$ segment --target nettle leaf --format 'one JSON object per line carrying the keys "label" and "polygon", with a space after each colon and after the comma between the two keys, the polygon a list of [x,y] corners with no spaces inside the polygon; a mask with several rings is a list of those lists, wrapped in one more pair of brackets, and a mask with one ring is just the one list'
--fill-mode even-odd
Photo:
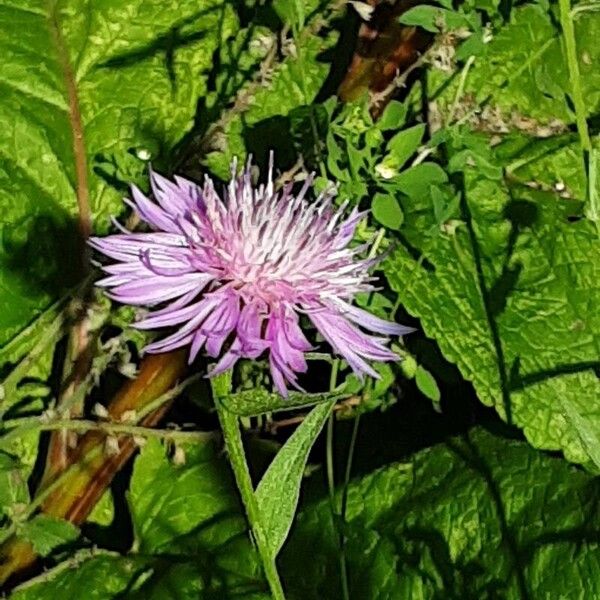
{"label": "nettle leaf", "polygon": [[[537,131],[544,137],[550,135],[554,129],[564,129],[564,123],[574,122],[574,115],[564,96],[570,88],[569,73],[561,43],[560,29],[555,25],[556,21],[542,4],[528,4],[511,10],[510,22],[498,30],[489,44],[485,44],[485,54],[477,56],[467,76],[457,116],[462,116],[477,107],[487,107],[489,112],[485,112],[477,120],[478,126],[494,131],[505,132],[511,129],[519,129],[530,132]],[[580,73],[588,114],[595,114],[600,106],[600,77],[595,66],[600,58],[600,50],[597,40],[600,33],[600,21],[594,13],[582,13],[574,20]],[[454,76],[450,82],[447,74],[433,70],[429,72],[431,93],[443,112],[448,112],[453,105],[460,77]]]}
{"label": "nettle leaf", "polygon": [[[596,508],[599,485],[597,480],[560,459],[547,457],[524,443],[495,437],[480,428],[419,453],[408,463],[390,465],[349,484],[345,551],[350,592],[352,598],[385,598],[391,600],[411,598],[519,598],[568,597],[581,588],[581,573],[591,573],[586,580],[586,593],[593,597],[599,596],[597,537],[600,524]],[[338,545],[328,498],[306,507],[299,513],[292,535],[282,554],[282,572],[295,597],[306,599],[341,598]]]}
{"label": "nettle leaf", "polygon": [[571,461],[590,464],[577,430],[565,417],[562,402],[567,401],[595,432],[600,431],[600,411],[597,405],[600,384],[598,380],[600,315],[597,286],[600,275],[600,244],[593,224],[586,220],[571,222],[568,218],[579,205],[554,194],[532,190],[526,186],[510,189],[501,181],[486,178],[477,168],[464,172],[466,196],[461,207],[465,223],[446,234],[427,235],[435,225],[435,215],[425,199],[404,202],[405,224],[403,230],[412,249],[401,248],[385,265],[386,275],[408,311],[419,318],[426,334],[435,339],[446,358],[457,364],[465,378],[472,381],[481,401],[496,408],[504,419],[521,427],[531,443],[538,448],[562,450]]}
{"label": "nettle leaf", "polygon": [[138,577],[138,573],[148,572],[146,561],[131,557],[123,557],[119,555],[107,552],[86,550],[76,554],[72,559],[63,563],[21,586],[11,593],[11,598],[18,600],[52,600],[56,598],[79,598],[84,594],[86,599],[95,600],[105,600],[116,596],[129,590],[130,582]]}
{"label": "nettle leaf", "polygon": [[306,417],[278,452],[262,478],[256,490],[256,494],[269,546],[273,557],[277,556],[287,537],[293,521],[299,497],[301,484],[309,453],[333,408],[336,400],[329,400],[314,408]]}
{"label": "nettle leaf", "polygon": [[109,0],[100,3],[89,0],[62,0],[45,3],[26,1],[0,4],[1,45],[3,57],[0,116],[4,134],[0,142],[0,204],[3,208],[0,255],[0,345],[12,338],[44,307],[74,283],[78,278],[76,256],[80,249],[76,224],[78,198],[89,203],[98,232],[108,229],[110,215],[119,213],[123,206],[121,198],[130,180],[142,177],[148,167],[143,158],[165,165],[168,153],[192,126],[198,98],[205,94],[214,51],[236,25],[231,7],[219,0],[185,0],[175,3]]}
{"label": "nettle leaf", "polygon": [[[215,174],[224,179],[229,178],[231,162],[235,156],[242,160],[250,153],[258,163],[267,163],[269,151],[274,150],[278,168],[292,167],[297,158],[294,146],[291,142],[294,127],[289,113],[302,106],[312,111],[311,105],[326,79],[330,65],[321,58],[324,52],[335,44],[336,37],[335,32],[317,35],[311,29],[314,25],[313,20],[323,18],[314,14],[294,40],[297,50],[282,61],[274,65],[263,81],[251,83],[241,90],[239,97],[243,98],[242,106],[231,115],[217,135],[219,149],[208,154],[202,162]],[[320,151],[321,139],[312,139]],[[316,111],[313,119],[319,119]],[[314,153],[314,147],[309,152]]]}
{"label": "nettle leaf", "polygon": [[74,541],[79,537],[79,529],[74,525],[67,521],[46,515],[41,514],[35,516],[31,519],[19,525],[19,535],[32,544],[37,554],[43,557],[48,555],[54,550],[59,547]]}
{"label": "nettle leaf", "polygon": [[165,447],[157,440],[149,440],[135,462],[128,499],[134,530],[135,541],[132,552],[155,558],[156,567],[140,589],[140,593],[151,593],[161,598],[159,591],[170,582],[183,595],[197,591],[196,597],[205,597],[199,592],[221,594],[217,597],[228,598],[237,589],[246,589],[248,594],[257,593],[264,589],[260,565],[246,531],[246,525],[225,458],[211,443],[180,446],[185,458],[184,464],[177,465],[168,458]]}
{"label": "nettle leaf", "polygon": [[173,552],[180,548],[179,541],[205,523],[222,519],[227,537],[244,530],[243,521],[231,522],[231,514],[237,513],[238,507],[225,461],[216,460],[215,451],[211,443],[185,447],[185,465],[178,466],[169,460],[165,447],[158,441],[149,440],[135,463],[128,499],[134,527],[136,549],[143,552]]}

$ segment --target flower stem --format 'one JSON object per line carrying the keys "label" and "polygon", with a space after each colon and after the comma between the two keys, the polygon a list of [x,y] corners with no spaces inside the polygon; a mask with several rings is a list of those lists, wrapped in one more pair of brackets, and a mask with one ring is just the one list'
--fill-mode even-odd
{"label": "flower stem", "polygon": [[214,398],[230,462],[241,498],[245,508],[249,524],[254,537],[267,581],[272,595],[275,600],[285,600],[285,596],[274,559],[269,548],[262,523],[262,518],[254,490],[243,445],[238,419],[236,415],[226,410],[220,400],[231,391],[231,373],[227,372],[216,377],[211,380]]}
{"label": "flower stem", "polygon": [[[328,419],[326,431],[326,466],[327,480],[333,524],[333,528],[337,533],[340,545],[339,563],[340,569],[340,580],[342,588],[342,596],[343,600],[350,600],[346,559],[344,552],[344,540],[342,528],[339,521],[339,512],[336,505],[335,498],[335,479],[333,449],[334,441],[334,413],[332,412]],[[330,379],[330,391],[336,388],[340,363],[340,359],[335,359],[332,364]]]}

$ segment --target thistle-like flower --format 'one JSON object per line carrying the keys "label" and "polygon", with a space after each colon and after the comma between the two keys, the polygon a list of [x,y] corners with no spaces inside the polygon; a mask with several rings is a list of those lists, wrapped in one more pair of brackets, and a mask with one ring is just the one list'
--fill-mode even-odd
{"label": "thistle-like flower", "polygon": [[221,198],[208,175],[202,187],[178,176],[172,181],[151,172],[152,200],[132,185],[132,201],[126,200],[153,231],[135,234],[122,228],[122,233],[91,239],[91,246],[116,262],[102,268],[109,274],[97,284],[110,289],[109,297],[125,304],[153,307],[161,305],[135,324],[140,329],[175,327],[174,333],[145,347],[147,352],[159,353],[190,345],[189,358],[191,363],[203,347],[209,356],[220,359],[209,375],[214,375],[231,368],[239,358],[257,359],[263,353],[268,354],[274,385],[285,397],[288,383],[298,388],[297,374],[307,372],[305,353],[313,348],[300,327],[300,315],[305,315],[336,352],[343,357],[358,376],[378,376],[368,361],[390,361],[398,358],[386,345],[389,337],[368,335],[364,330],[388,336],[408,334],[412,329],[377,317],[351,303],[356,293],[374,290],[369,272],[375,260],[361,257],[370,244],[351,247],[354,230],[366,214],[355,209],[346,214],[347,202],[336,210],[332,205],[333,192],[322,193],[312,203],[306,198],[313,181],[310,176],[296,196],[289,185],[275,192],[271,159],[267,183],[256,187],[252,185],[249,165],[240,176],[236,176],[234,163],[231,180]]}

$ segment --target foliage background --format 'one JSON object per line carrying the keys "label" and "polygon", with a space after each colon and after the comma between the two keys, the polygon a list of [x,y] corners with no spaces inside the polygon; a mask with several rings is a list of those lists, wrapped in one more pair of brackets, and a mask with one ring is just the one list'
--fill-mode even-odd
{"label": "foliage background", "polygon": [[[369,221],[357,234],[357,242],[373,238],[387,257],[378,269],[382,291],[357,300],[371,310],[419,329],[396,346],[404,361],[380,368],[381,379],[360,384],[343,364],[315,354],[306,396],[295,395],[287,405],[273,394],[264,364],[243,364],[222,396],[223,407],[241,418],[246,451],[269,544],[288,598],[599,598],[600,347],[600,213],[597,154],[600,99],[600,19],[597,2],[510,2],[495,0],[379,8],[369,23],[380,35],[358,62],[351,62],[362,22],[353,7],[341,2],[165,0],[1,0],[0,169],[0,363],[3,379],[0,407],[0,542],[16,534],[43,557],[36,570],[21,577],[13,598],[268,598],[263,555],[256,552],[223,447],[213,406],[214,387],[196,377],[182,390],[161,429],[152,433],[124,419],[121,431],[106,421],[105,408],[119,386],[137,374],[144,337],[128,327],[135,315],[94,293],[82,295],[81,235],[85,233],[87,203],[95,232],[107,233],[131,181],[147,189],[147,167],[200,179],[205,171],[225,181],[232,158],[252,156],[263,169],[273,148],[281,182],[316,170],[318,189],[338,183],[340,198],[371,209]],[[117,476],[83,525],[48,516],[41,481],[52,421],[65,417],[54,408],[78,362],[70,357],[69,332],[84,311],[94,351],[74,393],[84,410],[65,427],[101,430],[102,452],[109,454],[120,433],[134,433],[142,450]],[[378,79],[393,49],[420,43],[417,64],[381,85]],[[201,359],[192,370],[204,374],[207,364]]]}

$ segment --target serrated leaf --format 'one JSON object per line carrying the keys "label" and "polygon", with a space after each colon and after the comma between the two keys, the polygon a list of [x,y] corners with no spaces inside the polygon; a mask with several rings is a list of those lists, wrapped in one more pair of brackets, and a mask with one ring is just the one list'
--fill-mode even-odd
{"label": "serrated leaf", "polygon": [[285,58],[281,63],[274,65],[269,78],[261,85],[250,84],[245,91],[240,92],[244,97],[244,108],[235,114],[227,122],[222,135],[222,149],[209,153],[203,161],[213,172],[224,179],[229,177],[231,160],[236,156],[241,159],[251,153],[259,163],[267,161],[269,151],[273,149],[279,167],[292,166],[296,159],[296,154],[293,146],[289,141],[292,136],[289,115],[292,110],[299,107],[310,105],[323,85],[329,71],[329,65],[318,58],[335,43],[336,36],[333,32],[322,35],[313,35],[306,29],[312,25],[309,19],[306,27],[297,37],[295,43],[299,45],[298,52]]}
{"label": "serrated leaf", "polygon": [[[237,511],[238,507],[224,460],[216,460],[215,451],[211,444],[205,444],[185,447],[185,463],[181,466],[174,465],[167,456],[165,447],[158,440],[149,440],[136,460],[128,498],[135,534],[135,546],[144,552],[177,551],[177,542],[203,523]],[[235,523],[225,523],[225,531],[228,536],[245,528],[239,518]]]}
{"label": "serrated leaf", "polygon": [[32,544],[37,554],[43,557],[49,555],[54,549],[74,541],[79,537],[79,529],[74,525],[67,521],[46,515],[41,514],[35,516],[31,519],[19,525],[19,535]]}
{"label": "serrated leaf", "polygon": [[[536,447],[563,451],[570,460],[589,464],[588,453],[583,447],[578,433],[565,419],[561,398],[566,399],[595,431],[600,431],[600,413],[596,407],[600,386],[597,375],[600,322],[597,282],[600,277],[600,247],[594,226],[586,220],[569,222],[573,202],[524,187],[517,198],[504,182],[487,178],[477,169],[468,167],[465,172],[466,208],[472,227],[460,227],[451,235],[423,235],[435,226],[434,215],[418,202],[403,202],[405,217],[403,232],[413,248],[410,252],[403,248],[385,265],[387,277],[408,311],[419,318],[425,334],[435,338],[446,358],[457,364],[466,379],[472,381],[482,403],[495,406],[502,417],[522,428],[530,442]],[[426,262],[415,256],[414,248],[422,251]]]}
{"label": "serrated leaf", "polygon": [[257,416],[265,413],[296,409],[310,406],[331,400],[338,401],[346,399],[347,393],[331,392],[307,394],[298,392],[289,392],[287,398],[282,397],[279,393],[271,393],[262,388],[258,388],[229,394],[220,401],[226,410],[238,416]]}
{"label": "serrated leaf", "polygon": [[193,124],[198,98],[206,93],[213,52],[236,23],[229,5],[218,0],[185,0],[176,4],[152,3],[141,0],[94,2],[87,0],[61,0],[43,3],[33,0],[0,3],[0,21],[3,73],[0,82],[3,100],[0,109],[0,120],[4,133],[0,142],[0,204],[3,208],[2,245],[0,252],[0,346],[10,339],[78,277],[76,256],[79,248],[76,220],[78,199],[88,202],[98,231],[107,230],[110,215],[119,213],[123,206],[121,198],[128,182],[143,175],[148,165],[135,154],[143,150],[158,165],[167,163],[167,154]]}
{"label": "serrated leaf", "polygon": [[85,550],[75,555],[72,559],[61,564],[39,577],[26,583],[11,594],[11,598],[15,600],[52,600],[56,598],[72,599],[80,598],[84,589],[85,598],[91,600],[106,600],[126,591],[132,579],[132,574],[146,566],[148,562],[134,557],[123,557],[116,554]]}
{"label": "serrated leaf", "polygon": [[[539,3],[518,6],[511,12],[509,24],[496,30],[483,55],[478,55],[468,74],[463,91],[459,113],[465,114],[479,106],[488,108],[478,123],[478,128],[502,132],[519,129],[529,132],[539,131],[543,137],[550,135],[553,128],[565,130],[564,124],[574,122],[574,114],[566,100],[566,92],[570,90],[569,72],[561,43],[560,29],[552,12]],[[600,21],[595,13],[580,13],[574,21],[579,67],[586,107],[590,114],[596,114],[600,105],[600,80],[596,66],[600,57],[600,50],[597,40],[600,33]],[[460,77],[449,80],[448,75],[432,69],[428,75],[431,92],[444,114],[452,109]]]}
{"label": "serrated leaf", "polygon": [[[189,590],[196,590],[196,597],[204,598],[200,590],[209,594],[210,590],[224,598],[229,598],[227,590],[244,585],[250,593],[260,591],[263,587],[260,564],[246,534],[246,525],[225,458],[211,443],[182,445],[184,464],[177,464],[168,457],[165,447],[157,440],[148,440],[135,463],[128,498],[135,536],[133,551],[148,555],[156,556],[157,564],[174,556],[178,557],[167,571],[156,571],[142,587],[143,593],[151,593],[160,598],[160,591],[168,581],[185,597]],[[188,580],[178,580],[183,572],[187,573]],[[203,561],[197,558],[200,551]]]}
{"label": "serrated leaf", "polygon": [[[594,575],[599,570],[596,537],[600,524],[596,509],[598,481],[559,458],[551,458],[520,442],[498,438],[480,428],[416,454],[410,462],[392,464],[350,483],[344,534],[350,597],[394,600],[440,598],[571,598],[581,590],[581,572],[592,574],[586,579],[585,594],[594,597],[600,595],[600,582]],[[305,507],[299,514],[295,527],[280,559],[285,580],[295,596],[307,600],[342,597],[337,546],[329,498]]]}
{"label": "serrated leaf", "polygon": [[256,490],[256,494],[268,543],[273,557],[276,557],[287,537],[293,521],[299,497],[301,483],[310,450],[315,442],[334,406],[336,400],[330,400],[312,409],[292,435],[278,452],[262,478]]}

